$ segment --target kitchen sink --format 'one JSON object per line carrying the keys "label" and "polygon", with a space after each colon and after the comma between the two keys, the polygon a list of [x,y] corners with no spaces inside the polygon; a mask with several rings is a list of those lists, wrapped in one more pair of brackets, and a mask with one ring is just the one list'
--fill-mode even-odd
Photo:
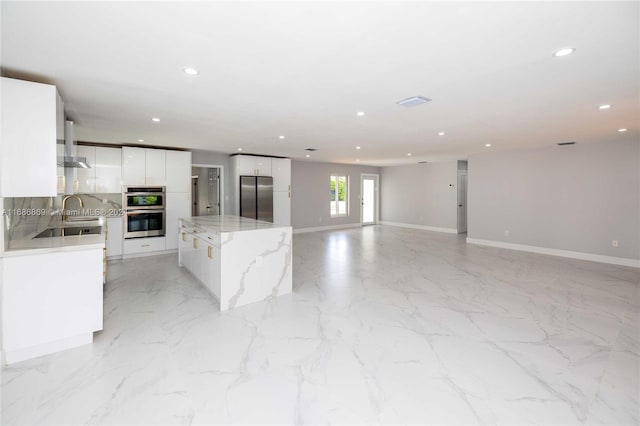
{"label": "kitchen sink", "polygon": [[90,235],[101,234],[101,226],[76,226],[74,227],[65,227],[49,228],[43,231],[34,237],[34,239],[37,238],[62,237],[67,236]]}

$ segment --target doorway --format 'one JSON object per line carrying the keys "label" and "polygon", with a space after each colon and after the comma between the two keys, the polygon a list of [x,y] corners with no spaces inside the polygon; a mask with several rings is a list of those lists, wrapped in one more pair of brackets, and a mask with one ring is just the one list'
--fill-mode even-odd
{"label": "doorway", "polygon": [[378,222],[379,212],[379,203],[378,190],[379,176],[376,174],[361,174],[361,226],[370,225],[374,225]]}
{"label": "doorway", "polygon": [[458,234],[465,233],[467,232],[467,170],[458,170],[458,192],[457,196],[458,200],[458,205],[457,230]]}
{"label": "doorway", "polygon": [[216,166],[198,165],[192,165],[192,203],[191,212],[192,216],[205,216],[218,215],[222,214],[223,210],[221,191],[222,186],[221,183],[221,167]]}

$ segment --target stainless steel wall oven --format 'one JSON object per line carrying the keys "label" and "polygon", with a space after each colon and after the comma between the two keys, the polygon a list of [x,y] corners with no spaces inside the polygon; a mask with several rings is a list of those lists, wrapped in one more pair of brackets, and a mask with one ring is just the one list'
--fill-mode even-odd
{"label": "stainless steel wall oven", "polygon": [[165,187],[127,187],[126,191],[123,195],[123,205],[126,211],[125,218],[125,228],[124,237],[127,239],[134,238],[160,236],[164,236],[166,232]]}

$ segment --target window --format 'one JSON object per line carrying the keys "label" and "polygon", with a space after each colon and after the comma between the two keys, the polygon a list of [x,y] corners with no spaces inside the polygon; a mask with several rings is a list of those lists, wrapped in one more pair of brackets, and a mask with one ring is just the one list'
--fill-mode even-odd
{"label": "window", "polygon": [[332,175],[330,178],[330,211],[331,217],[348,216],[348,177],[344,176]]}

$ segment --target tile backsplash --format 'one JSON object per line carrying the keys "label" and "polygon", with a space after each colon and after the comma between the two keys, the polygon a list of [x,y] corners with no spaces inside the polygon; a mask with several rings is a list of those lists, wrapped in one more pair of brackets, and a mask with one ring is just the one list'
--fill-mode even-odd
{"label": "tile backsplash", "polygon": [[[3,220],[5,249],[7,249],[10,241],[20,239],[30,238],[46,228],[60,225],[62,218],[62,202],[65,195],[60,195],[56,197],[22,197],[4,198],[4,211]],[[102,194],[74,194],[81,198],[84,204],[81,209],[77,200],[72,198],[67,201],[66,206],[67,215],[72,216],[122,216],[122,193],[104,193]]]}

